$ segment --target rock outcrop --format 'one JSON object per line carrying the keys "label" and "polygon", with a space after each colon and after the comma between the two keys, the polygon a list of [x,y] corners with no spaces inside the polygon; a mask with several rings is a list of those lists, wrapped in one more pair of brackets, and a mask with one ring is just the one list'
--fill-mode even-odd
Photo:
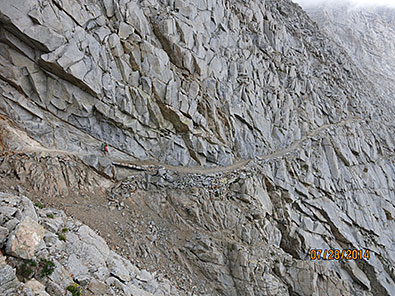
{"label": "rock outcrop", "polygon": [[2,0],[0,13],[2,26],[2,96],[0,102],[1,109],[31,136],[45,146],[72,151],[96,151],[102,141],[110,144],[113,153],[122,157],[157,160],[174,165],[228,165],[240,158],[254,158],[282,148],[321,124],[332,123],[357,115],[370,119],[385,106],[374,107],[370,97],[372,91],[364,79],[342,50],[331,42],[327,42],[314,23],[296,6],[287,1],[271,1],[246,3],[242,1],[222,2],[144,1],[140,2],[104,1],[96,4],[84,1],[20,1],[16,3]]}
{"label": "rock outcrop", "polygon": [[39,225],[38,223],[28,216],[21,221],[13,232],[8,240],[6,248],[6,252],[11,255],[24,259],[32,259],[36,250],[44,236],[44,228]]}
{"label": "rock outcrop", "polygon": [[[390,82],[392,70],[372,72],[373,66],[362,67],[363,55],[352,54],[352,43],[347,43],[343,34],[337,34],[338,42],[320,28],[298,5],[286,0],[209,0],[189,1],[185,0],[15,1],[0,0],[0,191],[7,192],[2,197],[0,224],[0,247],[5,253],[0,262],[0,280],[3,291],[40,291],[54,295],[63,295],[67,287],[84,290],[94,295],[141,295],[145,293],[191,295],[394,295],[395,174],[394,157],[395,111]],[[335,250],[358,250],[360,259],[312,260],[310,250]],[[86,227],[57,210],[35,209],[19,193],[41,200],[48,200],[90,225]],[[91,228],[105,228],[107,222],[113,223],[123,257],[110,250],[111,238],[100,238]],[[41,226],[46,229],[40,244],[25,244],[15,238],[26,228],[23,219],[35,220],[24,233],[41,239]],[[32,275],[17,278],[19,263],[31,268]],[[388,17],[379,29],[392,35],[392,18]],[[102,142],[108,143],[110,154],[104,156],[99,150]],[[45,267],[52,272],[42,279],[35,276]],[[153,271],[167,275],[172,282],[162,281]],[[378,19],[393,15],[391,11],[374,14]],[[41,259],[33,269],[29,262],[31,257]],[[385,64],[384,53],[377,53],[382,58],[375,66]],[[379,74],[388,79],[378,83]],[[370,39],[368,31],[362,41]]]}
{"label": "rock outcrop", "polygon": [[[26,197],[0,193],[0,209],[1,217],[0,226],[7,229],[10,233],[5,239],[10,247],[5,249],[5,254],[0,254],[0,294],[9,296],[36,295],[42,296],[71,295],[74,290],[80,293],[72,295],[133,295],[137,296],[160,295],[181,295],[168,280],[162,279],[157,275],[139,269],[128,260],[122,257],[109,248],[103,238],[87,226],[66,216],[63,212],[48,208],[42,209],[34,207],[32,202]],[[35,214],[35,219],[30,217]]]}

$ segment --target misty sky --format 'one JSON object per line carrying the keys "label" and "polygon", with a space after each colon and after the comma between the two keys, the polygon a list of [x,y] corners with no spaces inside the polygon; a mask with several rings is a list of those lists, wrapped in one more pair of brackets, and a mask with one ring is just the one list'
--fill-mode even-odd
{"label": "misty sky", "polygon": [[[378,6],[376,5],[394,7],[395,9],[395,0],[350,0],[351,3],[358,6],[372,6],[370,5]],[[293,1],[298,3],[303,6],[310,6],[315,4],[326,3],[339,3],[339,2],[343,3],[346,1],[342,0],[293,0]]]}

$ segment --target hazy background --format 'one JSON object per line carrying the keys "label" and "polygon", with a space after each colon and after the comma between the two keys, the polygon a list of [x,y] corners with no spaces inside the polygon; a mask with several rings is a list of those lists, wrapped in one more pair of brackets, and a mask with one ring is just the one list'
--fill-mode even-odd
{"label": "hazy background", "polygon": [[[395,0],[350,0],[347,2],[349,2],[356,6],[384,6],[391,7],[395,8]],[[345,3],[348,1],[344,0],[291,0],[293,1],[300,4],[302,6],[306,6],[304,7],[318,5],[323,3],[330,4]]]}

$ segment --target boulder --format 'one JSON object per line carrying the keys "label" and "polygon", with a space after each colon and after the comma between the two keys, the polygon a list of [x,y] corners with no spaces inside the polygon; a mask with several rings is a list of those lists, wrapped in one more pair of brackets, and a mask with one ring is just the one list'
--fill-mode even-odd
{"label": "boulder", "polygon": [[24,259],[32,259],[36,250],[44,236],[45,232],[44,228],[35,221],[30,217],[26,216],[11,234],[7,242],[6,247],[6,253],[10,255],[18,257]]}

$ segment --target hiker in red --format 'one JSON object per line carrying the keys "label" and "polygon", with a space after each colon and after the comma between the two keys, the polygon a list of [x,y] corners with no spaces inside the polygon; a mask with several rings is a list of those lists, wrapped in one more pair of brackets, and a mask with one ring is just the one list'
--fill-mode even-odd
{"label": "hiker in red", "polygon": [[107,144],[105,144],[103,143],[101,147],[101,152],[102,150],[104,154],[108,154],[108,148]]}

